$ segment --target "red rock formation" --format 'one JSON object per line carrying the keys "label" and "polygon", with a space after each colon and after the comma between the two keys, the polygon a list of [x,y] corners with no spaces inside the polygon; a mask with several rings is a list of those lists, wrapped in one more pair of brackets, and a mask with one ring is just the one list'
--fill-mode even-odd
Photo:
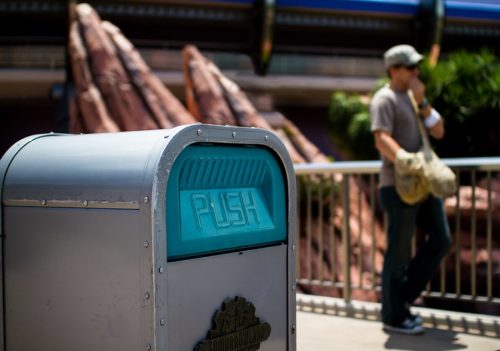
{"label": "red rock formation", "polygon": [[73,133],[88,132],[115,132],[120,130],[111,118],[105,105],[100,92],[95,85],[93,78],[87,63],[88,58],[86,49],[79,34],[78,25],[76,22],[71,25],[70,33],[69,48],[72,61],[73,74],[76,90],[76,96],[75,100],[71,105],[71,130]]}
{"label": "red rock formation", "polygon": [[[71,107],[71,131],[76,132],[106,132],[170,127],[200,121],[206,123],[262,128],[274,131],[283,142],[295,163],[310,162],[328,162],[328,158],[310,141],[300,131],[293,123],[277,112],[272,125],[254,107],[244,92],[223,74],[214,63],[204,56],[193,46],[187,46],[183,52],[184,73],[186,86],[186,98],[188,110],[176,99],[149,68],[135,48],[123,35],[118,28],[107,22],[102,22],[97,14],[88,4],[76,5],[76,22],[72,23],[70,35],[70,53],[76,85],[76,98]],[[299,244],[301,259],[299,277],[311,277],[315,279],[325,279],[335,282],[343,281],[343,267],[345,260],[342,255],[342,205],[338,198],[334,206],[329,200],[323,201],[322,212],[334,211],[335,217],[322,216],[317,213],[311,217],[310,232],[306,230],[305,222],[301,223]],[[350,209],[351,247],[351,276],[354,286],[375,284],[380,275],[384,240],[379,224],[375,224],[375,233],[371,233],[369,220],[371,213],[370,206],[364,197],[358,198],[358,184],[351,179]],[[377,299],[372,292],[354,291],[354,297],[366,300]],[[301,258],[305,252],[312,263],[311,271],[305,272],[308,263]],[[311,292],[326,292],[324,288],[303,286]],[[327,289],[329,295],[339,296],[340,289]],[[321,178],[312,178],[312,186],[318,187]],[[319,200],[317,193],[311,204],[317,208]],[[375,270],[370,273],[371,257],[375,260]],[[373,236],[377,241],[377,247],[371,251]],[[337,176],[335,180],[339,182],[342,178]]]}
{"label": "red rock formation", "polygon": [[81,4],[76,7],[76,13],[78,21],[79,33],[87,49],[88,55],[90,59],[87,61],[95,83],[101,94],[106,104],[108,111],[121,130],[132,130],[155,129],[158,127],[150,115],[138,93],[134,87],[117,54],[116,49],[110,37],[102,27],[102,23],[97,13],[88,4]]}
{"label": "red rock formation", "polygon": [[71,121],[71,131],[75,133],[84,132],[109,132],[165,128],[171,128],[177,125],[195,123],[196,120],[151,71],[138,52],[118,28],[108,22],[101,21],[97,13],[87,4],[78,4],[76,8],[76,20],[71,25],[69,41],[70,53],[76,90],[75,101],[70,109]]}
{"label": "red rock formation", "polygon": [[184,74],[186,85],[186,99],[188,110],[200,121],[204,123],[223,125],[237,125],[236,121],[225,101],[223,90],[217,80],[211,73],[209,67],[211,62],[206,58],[193,46],[186,46],[183,51]]}

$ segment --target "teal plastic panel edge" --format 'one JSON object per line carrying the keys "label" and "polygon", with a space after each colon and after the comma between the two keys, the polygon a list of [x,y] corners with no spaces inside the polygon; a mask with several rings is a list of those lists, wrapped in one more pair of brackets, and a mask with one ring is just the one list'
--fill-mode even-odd
{"label": "teal plastic panel edge", "polygon": [[284,172],[270,150],[260,147],[233,145],[198,145],[194,144],[185,148],[176,159],[171,169],[166,191],[167,259],[174,260],[267,245],[286,241],[287,233],[287,203]]}

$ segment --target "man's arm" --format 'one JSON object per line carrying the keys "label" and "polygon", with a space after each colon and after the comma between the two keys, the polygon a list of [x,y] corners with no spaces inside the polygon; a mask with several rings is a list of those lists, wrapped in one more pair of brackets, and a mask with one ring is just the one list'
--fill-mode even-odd
{"label": "man's arm", "polygon": [[421,174],[422,168],[422,162],[416,153],[407,152],[394,140],[388,132],[381,130],[374,131],[375,144],[380,153],[388,159],[395,165],[395,169],[397,173],[408,175],[409,174]]}
{"label": "man's arm", "polygon": [[[442,118],[440,118],[432,127],[428,128],[429,133],[433,138],[437,139],[441,139],[444,137],[445,131],[444,126],[444,122]],[[429,103],[425,108],[421,109],[420,114],[424,121],[425,121],[425,119],[430,117],[432,112],[432,107]]]}
{"label": "man's arm", "polygon": [[[419,105],[423,103],[425,99],[425,85],[417,78],[410,80],[410,88],[416,101]],[[430,127],[428,127],[429,134],[436,139],[443,139],[445,132],[443,119],[439,118],[437,122]],[[424,121],[431,116],[432,112],[432,106],[428,102],[425,106],[420,109],[420,115]]]}
{"label": "man's arm", "polygon": [[385,157],[392,162],[394,162],[396,158],[396,153],[401,147],[393,138],[387,131],[381,130],[374,131],[375,146],[380,153]]}

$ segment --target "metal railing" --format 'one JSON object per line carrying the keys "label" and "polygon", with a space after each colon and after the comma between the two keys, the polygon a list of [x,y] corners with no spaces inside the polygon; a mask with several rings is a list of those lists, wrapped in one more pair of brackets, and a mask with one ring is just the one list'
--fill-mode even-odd
{"label": "metal railing", "polygon": [[[337,162],[321,164],[295,164],[298,197],[297,282],[305,292],[317,294],[326,294],[343,298],[346,302],[360,298],[376,299],[379,292],[384,249],[386,221],[378,203],[378,175],[381,164],[378,160],[361,162]],[[446,208],[453,239],[452,251],[443,261],[439,271],[429,284],[423,296],[457,300],[500,304],[500,236],[494,237],[494,226],[499,224],[494,217],[494,200],[500,210],[500,189],[493,189],[493,179],[500,177],[500,157],[490,158],[447,159],[442,160],[454,170],[461,185],[456,195],[446,200]],[[412,251],[416,250],[423,233],[414,236]]]}

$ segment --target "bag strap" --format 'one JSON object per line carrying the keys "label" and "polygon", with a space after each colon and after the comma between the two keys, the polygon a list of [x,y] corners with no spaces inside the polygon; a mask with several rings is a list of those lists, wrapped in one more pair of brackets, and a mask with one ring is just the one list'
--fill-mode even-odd
{"label": "bag strap", "polygon": [[413,108],[414,115],[416,119],[420,136],[422,140],[423,146],[423,152],[426,160],[429,161],[432,159],[432,150],[429,139],[427,131],[424,126],[423,122],[419,115],[419,110],[418,105],[411,90],[408,90],[408,95]]}

